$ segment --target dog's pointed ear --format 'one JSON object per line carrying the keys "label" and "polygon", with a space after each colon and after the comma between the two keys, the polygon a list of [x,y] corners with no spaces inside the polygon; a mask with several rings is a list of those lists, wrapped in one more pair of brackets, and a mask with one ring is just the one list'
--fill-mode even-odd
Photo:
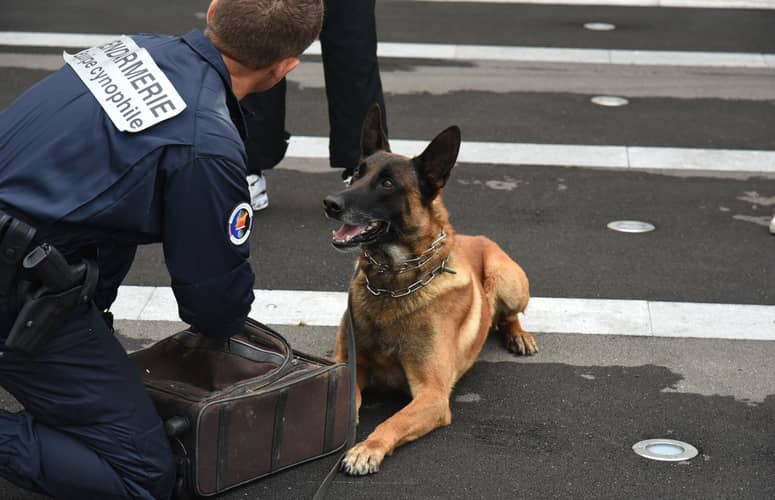
{"label": "dog's pointed ear", "polygon": [[378,151],[390,151],[390,147],[384,130],[382,112],[379,104],[374,103],[368,112],[363,122],[361,134],[361,154],[362,158],[367,157]]}
{"label": "dog's pointed ear", "polygon": [[422,153],[413,160],[420,179],[423,197],[431,201],[446,184],[451,171],[457,159],[461,142],[461,132],[457,126],[452,126],[441,132],[426,148]]}

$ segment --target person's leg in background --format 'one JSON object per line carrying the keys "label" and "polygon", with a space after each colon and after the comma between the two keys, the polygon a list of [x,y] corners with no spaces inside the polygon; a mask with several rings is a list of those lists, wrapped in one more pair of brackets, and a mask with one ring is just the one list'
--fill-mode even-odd
{"label": "person's leg in background", "polygon": [[15,414],[0,409],[0,475],[19,486],[60,498],[84,500],[129,498],[154,500],[170,498],[175,481],[175,466],[163,426],[135,368],[123,348],[111,333],[95,307],[84,307],[71,317],[39,355],[29,356],[5,349],[4,340],[15,312],[9,300],[0,296],[0,385],[13,395],[25,409]]}
{"label": "person's leg in background", "polygon": [[[343,0],[327,0],[323,29],[320,36],[330,125],[329,147],[331,167],[343,169],[342,179],[350,178],[360,159],[360,133],[363,120],[373,104],[378,103],[383,111],[384,126],[387,132],[385,106],[378,64],[375,10],[375,0],[359,0],[355,2]],[[248,181],[254,210],[261,210],[267,206],[266,181],[261,172],[272,168],[282,160],[286,152],[290,135],[285,131],[285,113],[286,81],[284,80],[271,90],[246,96],[241,102],[246,118],[248,133],[246,144],[249,169]]]}
{"label": "person's leg in background", "polygon": [[286,80],[284,79],[267,92],[248,94],[241,102],[245,116],[248,136],[245,143],[248,159],[248,174],[247,179],[249,186],[252,206],[255,211],[262,210],[268,206],[268,196],[266,188],[266,179],[263,172],[276,166],[284,157],[287,150],[290,135],[285,129],[285,122]]}
{"label": "person's leg in background", "polygon": [[360,135],[363,120],[368,111],[375,102],[379,104],[385,118],[385,107],[378,62],[375,11],[375,0],[327,0],[323,29],[320,37],[326,87],[330,128],[329,150],[331,167],[344,169],[341,178],[346,179],[351,176],[360,159]]}

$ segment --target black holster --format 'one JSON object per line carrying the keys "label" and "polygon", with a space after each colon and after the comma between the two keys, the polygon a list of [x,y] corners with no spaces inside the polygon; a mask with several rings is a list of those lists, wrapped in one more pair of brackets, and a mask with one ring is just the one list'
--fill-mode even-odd
{"label": "black holster", "polygon": [[34,228],[0,211],[0,237],[0,294],[18,293],[21,303],[20,310],[5,342],[6,347],[30,355],[40,352],[65,319],[77,307],[89,304],[94,297],[99,274],[96,264],[86,261],[71,266],[53,246],[44,243],[25,254],[36,232]]}

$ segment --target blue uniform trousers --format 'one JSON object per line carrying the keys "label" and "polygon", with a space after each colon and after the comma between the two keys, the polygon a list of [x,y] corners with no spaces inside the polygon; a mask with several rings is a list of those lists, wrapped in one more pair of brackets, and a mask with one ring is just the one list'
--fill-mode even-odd
{"label": "blue uniform trousers", "polygon": [[14,396],[24,407],[24,411],[13,413],[0,410],[0,475],[20,486],[63,499],[169,499],[175,480],[174,462],[162,424],[135,368],[95,307],[83,307],[72,314],[41,354],[31,357],[5,349],[4,342],[16,313],[15,305],[7,298],[0,296],[0,385]]}

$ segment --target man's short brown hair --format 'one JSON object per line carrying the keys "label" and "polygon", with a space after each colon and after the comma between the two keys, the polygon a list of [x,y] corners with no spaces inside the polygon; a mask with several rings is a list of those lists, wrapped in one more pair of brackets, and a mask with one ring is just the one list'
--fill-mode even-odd
{"label": "man's short brown hair", "polygon": [[214,13],[207,26],[206,33],[222,53],[252,69],[262,68],[288,57],[298,57],[318,36],[322,26],[324,9],[322,0],[219,0]]}

